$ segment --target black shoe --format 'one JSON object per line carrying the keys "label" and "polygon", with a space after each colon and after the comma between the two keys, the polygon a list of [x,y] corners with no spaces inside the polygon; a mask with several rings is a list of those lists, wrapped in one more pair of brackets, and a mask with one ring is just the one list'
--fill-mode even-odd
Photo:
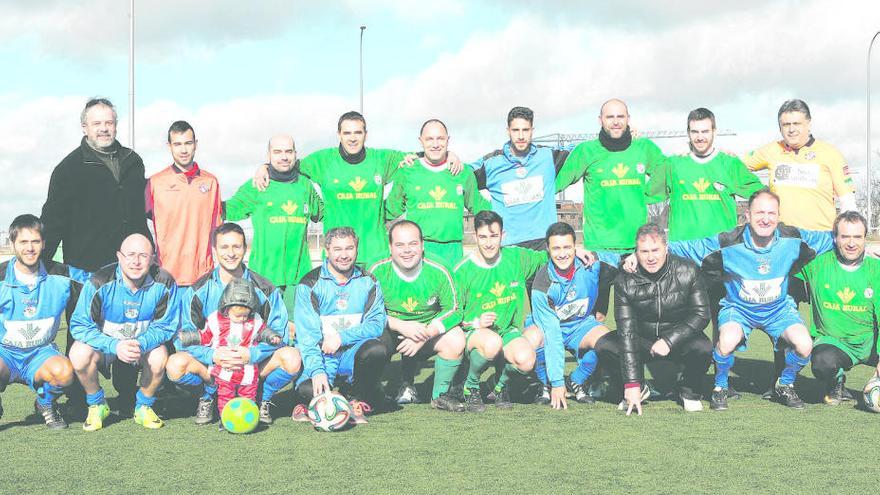
{"label": "black shoe", "polygon": [[542,385],[540,393],[536,395],[534,400],[534,404],[541,405],[549,405],[551,402],[551,394],[550,396],[551,387],[546,385]]}
{"label": "black shoe", "polygon": [[730,387],[726,390],[728,390],[727,395],[728,400],[738,400],[742,398],[742,395],[737,391],[731,387]]}
{"label": "black shoe", "polygon": [[497,389],[495,392],[495,401],[494,401],[496,408],[505,410],[510,409],[513,407],[509,392],[508,387],[505,387],[499,391]]}
{"label": "black shoe", "polygon": [[467,412],[475,412],[480,413],[485,411],[486,407],[481,398],[479,388],[468,389],[465,389],[465,406]]}
{"label": "black shoe", "polygon": [[763,394],[762,392],[761,399],[764,400],[773,400],[775,396],[775,387],[771,386],[771,388],[767,389]]}
{"label": "black shoe", "polygon": [[466,412],[466,405],[448,394],[449,393],[445,393],[431,400],[431,407],[440,410],[455,412]]}
{"label": "black shoe", "polygon": [[269,400],[265,400],[260,403],[259,414],[259,422],[264,424],[269,425],[273,423],[273,419],[271,415],[271,407],[275,405]]}
{"label": "black shoe", "polygon": [[43,417],[47,428],[54,430],[68,428],[67,424],[59,412],[56,404],[54,401],[48,406],[43,406],[35,401],[34,405],[35,413]]}
{"label": "black shoe", "polygon": [[395,398],[395,402],[400,405],[407,404],[413,404],[421,402],[416,389],[412,384],[405,383],[401,385]]}
{"label": "black shoe", "polygon": [[208,399],[200,398],[198,404],[194,420],[197,425],[205,425],[214,422],[216,419],[215,415],[216,405],[215,399],[213,397]]}
{"label": "black shoe", "polygon": [[587,404],[591,404],[595,403],[595,399],[587,393],[582,384],[572,382],[569,376],[565,378],[566,388],[569,394],[571,394],[578,403]]}
{"label": "black shoe", "polygon": [[805,409],[805,403],[800,399],[795,390],[793,384],[787,385],[777,384],[775,388],[775,397],[779,402],[788,407],[795,409]]}
{"label": "black shoe", "polygon": [[717,388],[713,390],[710,401],[710,409],[718,411],[728,410],[728,399],[729,389],[723,388]]}
{"label": "black shoe", "polygon": [[839,397],[842,402],[846,402],[855,401],[856,399],[849,391],[845,386],[846,380],[846,375],[842,375],[838,381],[838,384],[836,388],[839,387]]}

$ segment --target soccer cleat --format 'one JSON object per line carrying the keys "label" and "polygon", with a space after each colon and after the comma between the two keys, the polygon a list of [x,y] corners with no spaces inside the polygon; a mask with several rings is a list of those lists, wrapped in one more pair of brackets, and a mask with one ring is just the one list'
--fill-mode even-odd
{"label": "soccer cleat", "polygon": [[716,387],[713,391],[711,396],[710,403],[710,409],[718,411],[728,410],[728,397],[729,389]]}
{"label": "soccer cleat", "polygon": [[308,422],[310,421],[307,409],[304,404],[297,404],[294,408],[291,415],[291,419],[296,422]]}
{"label": "soccer cleat", "polygon": [[56,403],[54,401],[48,406],[41,406],[36,400],[34,404],[35,412],[43,417],[47,428],[54,430],[59,429],[64,429],[69,427],[58,410]]}
{"label": "soccer cleat", "polygon": [[466,388],[464,392],[466,412],[475,412],[480,413],[485,411],[486,407],[481,398],[479,388]]}
{"label": "soccer cleat", "polygon": [[772,386],[764,392],[762,393],[761,398],[763,400],[773,400],[775,396],[775,388],[776,387]]}
{"label": "soccer cleat", "polygon": [[95,405],[88,406],[88,412],[87,417],[83,425],[83,429],[86,431],[96,431],[103,428],[103,420],[109,416],[110,410],[106,403]]}
{"label": "soccer cleat", "polygon": [[365,414],[372,412],[373,408],[369,403],[359,400],[351,400],[350,403],[352,410],[352,416],[351,421],[355,424],[367,424],[368,422]]}
{"label": "soccer cleat", "polygon": [[795,390],[793,384],[785,385],[777,383],[774,394],[777,401],[788,407],[795,409],[805,409],[805,403],[800,399]]}
{"label": "soccer cleat", "polygon": [[824,398],[824,403],[831,405],[838,405],[842,402],[847,402],[852,401],[855,399],[849,391],[845,388],[846,376],[844,375],[837,379],[835,384]]}
{"label": "soccer cleat", "polygon": [[412,384],[403,384],[400,388],[395,399],[396,403],[401,405],[406,404],[414,404],[420,402],[417,390],[415,388]]}
{"label": "soccer cleat", "polygon": [[546,385],[541,385],[541,392],[534,398],[534,403],[540,405],[549,405],[551,402],[551,387]]}
{"label": "soccer cleat", "polygon": [[588,395],[595,399],[600,399],[604,397],[608,394],[608,389],[610,388],[609,379],[607,376],[603,376],[595,380],[588,380],[589,384],[587,390]]}
{"label": "soccer cleat", "polygon": [[579,403],[586,404],[591,404],[595,403],[595,399],[585,390],[582,384],[572,382],[569,376],[565,378],[567,392]]}
{"label": "soccer cleat", "polygon": [[686,412],[699,412],[703,410],[703,406],[699,398],[695,399],[688,398],[683,394],[679,394],[680,401],[683,407]]}
{"label": "soccer cleat", "polygon": [[148,429],[158,429],[164,426],[164,422],[158,416],[150,406],[140,405],[134,409],[134,422]]}
{"label": "soccer cleat", "polygon": [[500,390],[495,390],[495,399],[494,403],[496,408],[505,410],[512,409],[513,405],[510,396],[509,392],[508,387],[505,387]]}
{"label": "soccer cleat", "polygon": [[737,391],[731,387],[730,387],[726,390],[728,390],[728,395],[727,393],[728,400],[738,400],[742,398],[742,395]]}
{"label": "soccer cleat", "polygon": [[213,397],[208,399],[202,398],[199,399],[194,422],[198,425],[204,425],[212,423],[215,419],[215,400]]}
{"label": "soccer cleat", "polygon": [[440,395],[435,399],[431,399],[431,407],[440,410],[455,412],[464,412],[466,408],[465,404],[446,393]]}
{"label": "soccer cleat", "polygon": [[271,408],[274,404],[269,400],[265,400],[260,403],[259,414],[259,422],[268,425],[273,423],[273,419],[271,415]]}

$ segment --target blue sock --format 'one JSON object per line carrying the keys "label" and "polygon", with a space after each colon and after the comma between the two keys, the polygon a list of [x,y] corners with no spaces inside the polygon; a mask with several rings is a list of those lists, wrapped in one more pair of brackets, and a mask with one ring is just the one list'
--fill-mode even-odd
{"label": "blue sock", "polygon": [[801,358],[791,347],[785,354],[785,361],[786,365],[781,374],[778,382],[782,385],[790,385],[794,383],[800,370],[810,362],[810,356]]}
{"label": "blue sock", "polygon": [[99,388],[99,390],[93,394],[86,394],[86,403],[90,406],[94,405],[98,405],[106,403],[105,394],[103,388]]}
{"label": "blue sock", "polygon": [[215,382],[210,384],[205,384],[204,392],[201,398],[203,400],[211,400],[217,391],[217,386]]}
{"label": "blue sock", "polygon": [[271,400],[275,393],[282,388],[294,380],[296,376],[279,367],[269,373],[269,374],[264,381],[261,401],[267,401]]}
{"label": "blue sock", "polygon": [[713,358],[716,365],[715,387],[725,389],[729,388],[729,372],[734,363],[734,354],[732,353],[727,356],[720,355],[717,350],[713,350]]}
{"label": "blue sock", "polygon": [[136,394],[136,401],[135,408],[142,406],[152,407],[156,401],[156,397],[152,396],[147,396],[139,389]]}
{"label": "blue sock", "polygon": [[61,387],[56,386],[49,383],[44,383],[37,391],[37,401],[41,406],[46,407],[50,406],[56,397],[61,394],[62,390]]}
{"label": "blue sock", "polygon": [[536,350],[536,360],[534,369],[538,379],[540,380],[542,384],[547,385],[549,384],[548,378],[546,370],[546,363],[545,358],[544,347],[542,346]]}
{"label": "blue sock", "polygon": [[579,360],[577,368],[572,373],[570,378],[573,383],[582,384],[590,377],[597,367],[598,361],[598,355],[592,348],[582,356]]}
{"label": "blue sock", "polygon": [[187,386],[198,386],[203,384],[203,380],[198,375],[191,373],[186,373],[176,382],[178,385]]}

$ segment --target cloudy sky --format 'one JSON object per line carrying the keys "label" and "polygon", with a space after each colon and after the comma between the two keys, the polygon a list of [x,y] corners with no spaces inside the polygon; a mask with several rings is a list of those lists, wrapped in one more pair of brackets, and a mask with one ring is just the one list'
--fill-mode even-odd
{"label": "cloudy sky", "polygon": [[[629,103],[633,125],[642,130],[683,130],[687,111],[703,105],[716,112],[719,128],[734,130],[738,136],[719,138],[719,147],[740,153],[779,137],[775,124],[777,107],[788,98],[802,98],[812,106],[814,135],[838,145],[854,169],[865,165],[867,43],[880,27],[880,3],[870,0],[845,2],[741,0],[737,2],[671,1],[602,2],[558,1],[411,2],[399,0],[306,2],[274,0],[136,0],[136,63],[135,144],[150,174],[170,164],[164,134],[173,120],[190,120],[199,137],[198,163],[219,176],[224,197],[230,196],[264,158],[266,138],[281,131],[295,134],[300,154],[336,144],[335,125],[339,114],[358,107],[358,27],[364,24],[365,112],[369,131],[368,146],[414,150],[420,123],[433,116],[449,124],[452,148],[469,161],[505,142],[505,115],[511,106],[526,105],[536,110],[536,136],[561,132],[595,132],[599,104],[613,96]],[[128,1],[118,0],[43,0],[36,2],[0,1],[0,161],[1,226],[23,211],[39,213],[53,167],[80,142],[79,112],[89,95],[109,96],[119,107],[119,141],[128,146]],[[687,149],[682,139],[664,139],[657,142],[669,154]],[[874,54],[874,99],[880,101],[880,55]]]}

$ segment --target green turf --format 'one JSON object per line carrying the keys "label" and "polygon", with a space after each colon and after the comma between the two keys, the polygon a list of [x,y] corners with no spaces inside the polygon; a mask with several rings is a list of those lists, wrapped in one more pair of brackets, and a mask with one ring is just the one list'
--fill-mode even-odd
{"label": "green turf", "polygon": [[[76,422],[67,431],[51,432],[39,424],[25,422],[32,409],[33,393],[21,385],[11,385],[2,396],[6,412],[0,423],[0,493],[309,493],[540,493],[632,492],[637,493],[747,492],[778,493],[872,493],[874,489],[875,443],[880,433],[880,416],[845,405],[834,408],[818,404],[820,391],[808,371],[799,379],[798,388],[809,404],[805,411],[793,411],[757,397],[767,385],[772,364],[767,337],[756,333],[749,351],[738,356],[732,383],[746,394],[727,411],[686,414],[671,401],[649,403],[642,417],[625,417],[607,402],[588,406],[572,404],[569,410],[557,412],[545,407],[519,404],[511,411],[497,411],[491,406],[483,415],[442,413],[423,405],[408,406],[400,412],[372,416],[369,425],[338,433],[320,433],[281,416],[272,427],[243,437],[218,432],[216,425],[197,427],[191,421],[191,400],[167,405],[170,418],[164,429],[149,432],[126,418],[98,432],[86,434]],[[850,372],[849,388],[859,390],[872,371],[863,365]],[[280,414],[290,412],[292,397],[288,389],[278,398]],[[420,376],[431,376],[428,368]]]}

